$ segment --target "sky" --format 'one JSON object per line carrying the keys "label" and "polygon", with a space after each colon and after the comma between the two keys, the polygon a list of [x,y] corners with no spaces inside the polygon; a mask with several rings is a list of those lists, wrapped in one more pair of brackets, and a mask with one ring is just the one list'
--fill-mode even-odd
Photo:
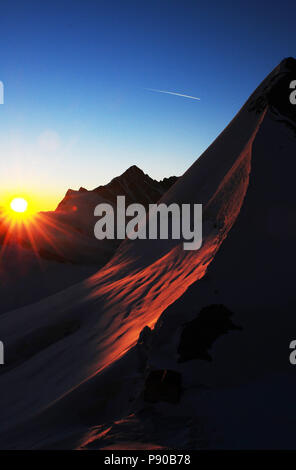
{"label": "sky", "polygon": [[[54,210],[68,188],[77,189],[81,186],[91,189],[108,182],[134,163],[155,179],[183,174],[224,128],[262,80],[284,57],[295,56],[295,23],[296,5],[289,1],[273,2],[254,1],[242,2],[217,1],[207,2],[184,0],[61,0],[27,1],[2,0],[0,6],[0,80],[4,85],[4,104],[0,105],[0,206],[6,204],[14,196],[26,197],[37,210]],[[198,97],[198,100],[151,90],[161,90]]]}

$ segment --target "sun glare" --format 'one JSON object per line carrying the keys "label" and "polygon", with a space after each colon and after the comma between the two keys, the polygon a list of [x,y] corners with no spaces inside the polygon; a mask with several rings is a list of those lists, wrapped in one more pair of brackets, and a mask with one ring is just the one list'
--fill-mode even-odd
{"label": "sun glare", "polygon": [[15,198],[11,201],[10,205],[11,209],[15,212],[19,213],[23,213],[26,212],[28,206],[28,202],[25,199],[21,198]]}

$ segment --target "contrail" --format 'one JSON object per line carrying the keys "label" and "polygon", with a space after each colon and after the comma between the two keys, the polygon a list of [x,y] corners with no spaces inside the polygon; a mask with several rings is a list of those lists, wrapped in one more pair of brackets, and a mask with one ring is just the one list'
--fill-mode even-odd
{"label": "contrail", "polygon": [[162,90],[146,88],[146,90],[151,91],[173,95],[179,96],[187,98],[196,100],[200,100],[201,99],[193,96],[192,96],[175,92],[166,91]]}

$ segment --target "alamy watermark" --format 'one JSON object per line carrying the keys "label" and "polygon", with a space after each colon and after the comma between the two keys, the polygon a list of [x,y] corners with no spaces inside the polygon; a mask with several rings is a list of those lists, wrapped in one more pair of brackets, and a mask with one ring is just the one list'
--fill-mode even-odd
{"label": "alamy watermark", "polygon": [[294,341],[291,341],[289,347],[292,351],[289,356],[289,358],[290,364],[295,365],[296,365],[296,340],[292,340]]}
{"label": "alamy watermark", "polygon": [[131,204],[126,207],[125,202],[125,196],[117,196],[116,216],[113,206],[107,203],[98,204],[95,208],[94,215],[101,218],[96,223],[94,229],[95,236],[98,240],[109,239],[125,239],[126,237],[132,240],[139,239],[180,239],[184,240],[183,245],[184,250],[196,250],[200,248],[202,244],[202,204],[184,204],[180,205],[173,203],[168,206],[164,203],[156,204],[149,204],[148,215],[146,209],[142,204],[136,203]]}
{"label": "alamy watermark", "polygon": [[294,105],[296,104],[296,80],[294,80],[290,82],[290,86],[289,87],[290,89],[294,89],[295,90],[291,92],[289,99],[290,99],[290,103]]}
{"label": "alamy watermark", "polygon": [[0,365],[4,365],[4,345],[2,341],[0,341]]}
{"label": "alamy watermark", "polygon": [[2,81],[0,81],[0,104],[4,104],[4,85]]}

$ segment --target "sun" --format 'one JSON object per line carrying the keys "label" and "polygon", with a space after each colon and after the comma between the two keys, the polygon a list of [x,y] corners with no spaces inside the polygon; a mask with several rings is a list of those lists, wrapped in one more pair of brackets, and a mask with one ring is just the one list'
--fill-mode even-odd
{"label": "sun", "polygon": [[1,219],[3,216],[5,220],[12,225],[27,225],[32,222],[35,215],[34,204],[32,204],[31,198],[24,195],[15,195],[10,198],[6,200],[2,207],[0,205],[0,227],[1,225]]}
{"label": "sun", "polygon": [[28,203],[26,199],[18,197],[13,199],[10,204],[10,208],[13,209],[11,210],[17,213],[24,213],[26,212],[28,207]]}

